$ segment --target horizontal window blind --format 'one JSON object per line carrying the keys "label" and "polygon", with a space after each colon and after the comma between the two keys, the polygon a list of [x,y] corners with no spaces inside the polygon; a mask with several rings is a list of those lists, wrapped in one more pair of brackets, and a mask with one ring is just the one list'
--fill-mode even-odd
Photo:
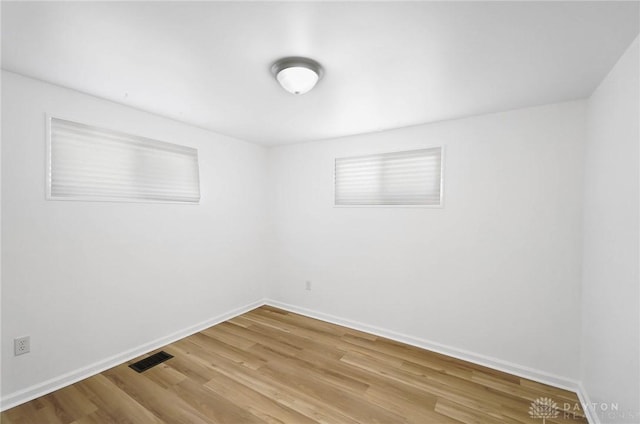
{"label": "horizontal window blind", "polygon": [[344,206],[353,205],[406,205],[439,206],[441,203],[442,147],[425,149],[345,158],[339,158],[335,160],[335,204]]}
{"label": "horizontal window blind", "polygon": [[180,202],[197,203],[200,198],[198,154],[196,149],[104,129],[51,117],[48,166],[48,198],[59,200],[99,200]]}

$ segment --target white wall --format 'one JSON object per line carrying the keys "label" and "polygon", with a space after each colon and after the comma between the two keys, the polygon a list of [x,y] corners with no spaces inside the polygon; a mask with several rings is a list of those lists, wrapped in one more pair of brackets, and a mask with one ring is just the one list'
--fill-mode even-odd
{"label": "white wall", "polygon": [[[582,179],[585,103],[577,101],[370,134],[273,148],[269,153],[273,201],[271,258],[273,269],[270,297],[278,301],[444,345],[544,373],[571,380],[578,377],[580,305]],[[445,145],[444,208],[333,208],[333,160],[338,157],[418,148]],[[312,281],[312,291],[305,291],[304,280]]]}
{"label": "white wall", "polygon": [[637,38],[628,50],[590,98],[588,104],[588,133],[586,149],[584,207],[584,244],[582,336],[582,376],[583,384],[593,403],[618,403],[619,413],[599,412],[602,422],[640,422],[640,344],[639,215],[639,190],[640,92],[639,43]]}
{"label": "white wall", "polygon": [[[69,90],[9,73],[2,72],[2,219],[2,393],[4,399],[18,392],[187,328],[264,297],[264,242],[266,223],[263,213],[265,202],[266,149],[260,147]],[[45,113],[157,139],[195,147],[199,150],[202,199],[200,205],[45,201]],[[31,335],[31,354],[13,357],[12,338]]]}

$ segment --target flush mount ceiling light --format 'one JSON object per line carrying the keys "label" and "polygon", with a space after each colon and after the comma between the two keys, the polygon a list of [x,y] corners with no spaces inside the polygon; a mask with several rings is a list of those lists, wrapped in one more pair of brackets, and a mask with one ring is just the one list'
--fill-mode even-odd
{"label": "flush mount ceiling light", "polygon": [[311,59],[302,57],[287,57],[277,61],[272,65],[271,70],[276,79],[285,90],[295,95],[305,94],[313,88],[321,77],[323,72],[319,63]]}

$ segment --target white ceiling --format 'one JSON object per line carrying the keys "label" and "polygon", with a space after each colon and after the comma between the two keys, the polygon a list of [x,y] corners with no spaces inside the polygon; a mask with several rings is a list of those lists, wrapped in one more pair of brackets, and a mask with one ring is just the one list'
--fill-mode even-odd
{"label": "white ceiling", "polygon": [[[253,142],[270,145],[348,135],[496,111],[587,97],[639,33],[639,2],[303,2],[127,2],[107,3],[85,2],[2,2],[2,68],[71,88]],[[294,55],[311,57],[323,65],[326,74],[314,90],[304,96],[293,96],[280,88],[270,73],[270,64],[280,57]]]}

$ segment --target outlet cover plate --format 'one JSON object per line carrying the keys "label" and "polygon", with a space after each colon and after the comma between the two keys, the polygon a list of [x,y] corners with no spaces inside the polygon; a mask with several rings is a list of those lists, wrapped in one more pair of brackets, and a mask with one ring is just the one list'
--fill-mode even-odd
{"label": "outlet cover plate", "polygon": [[30,339],[29,335],[24,337],[14,338],[14,352],[15,356],[18,356],[30,352]]}

